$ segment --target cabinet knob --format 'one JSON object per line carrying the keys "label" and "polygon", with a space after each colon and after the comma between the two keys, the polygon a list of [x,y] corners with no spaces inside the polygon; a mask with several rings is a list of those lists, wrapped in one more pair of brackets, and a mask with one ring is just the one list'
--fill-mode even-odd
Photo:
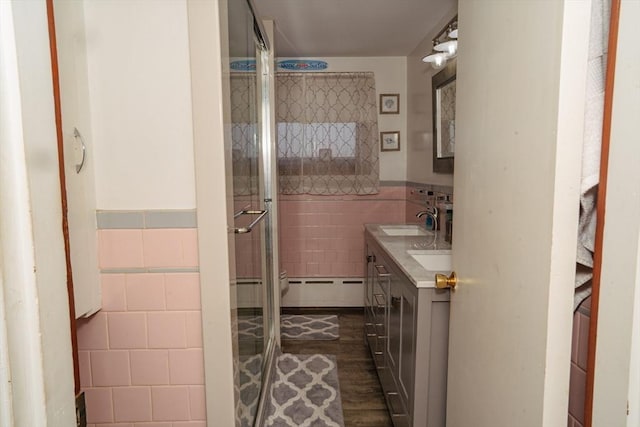
{"label": "cabinet knob", "polygon": [[436,284],[436,288],[441,289],[452,288],[454,291],[458,283],[457,275],[453,271],[449,277],[443,274],[436,274],[435,277]]}

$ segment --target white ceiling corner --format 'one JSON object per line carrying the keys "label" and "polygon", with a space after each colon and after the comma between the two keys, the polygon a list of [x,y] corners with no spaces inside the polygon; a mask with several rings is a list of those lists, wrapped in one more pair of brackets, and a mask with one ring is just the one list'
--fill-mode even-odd
{"label": "white ceiling corner", "polygon": [[276,57],[330,57],[407,56],[429,34],[433,33],[436,25],[442,22],[444,16],[456,5],[456,0],[255,0],[255,5],[261,18],[274,20],[276,29],[275,39]]}

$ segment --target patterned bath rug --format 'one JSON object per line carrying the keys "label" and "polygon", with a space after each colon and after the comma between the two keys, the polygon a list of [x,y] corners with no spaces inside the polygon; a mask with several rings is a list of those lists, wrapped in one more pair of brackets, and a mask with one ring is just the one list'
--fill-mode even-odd
{"label": "patterned bath rug", "polygon": [[308,355],[285,354],[278,356],[276,371],[276,376],[272,388],[265,426],[270,427],[344,427],[344,423],[335,356],[318,354]]}
{"label": "patterned bath rug", "polygon": [[264,335],[264,331],[263,318],[261,315],[238,315],[237,322],[238,337],[240,340],[253,339],[263,339]]}
{"label": "patterned bath rug", "polygon": [[335,340],[339,338],[339,330],[338,317],[335,315],[281,315],[281,335],[282,339],[300,340]]}
{"label": "patterned bath rug", "polygon": [[239,360],[234,359],[234,365],[238,372],[240,382],[235,384],[236,402],[236,425],[243,427],[251,427],[256,414],[262,380],[262,365],[263,359],[262,354],[239,356]]}

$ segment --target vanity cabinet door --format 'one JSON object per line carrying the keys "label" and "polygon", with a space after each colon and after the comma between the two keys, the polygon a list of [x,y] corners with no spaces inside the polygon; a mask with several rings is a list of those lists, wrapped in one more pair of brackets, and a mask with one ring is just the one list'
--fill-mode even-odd
{"label": "vanity cabinet door", "polygon": [[386,352],[389,367],[394,375],[397,380],[400,369],[400,365],[402,333],[401,327],[402,317],[402,290],[397,276],[393,276],[391,280],[388,317],[388,336]]}
{"label": "vanity cabinet door", "polygon": [[373,306],[373,297],[374,265],[376,258],[374,253],[368,245],[366,248],[366,262],[367,260],[366,269],[366,281],[364,289],[365,294],[364,297],[365,307],[370,308]]}
{"label": "vanity cabinet door", "polygon": [[375,353],[378,339],[375,328],[375,320],[373,302],[373,261],[375,257],[369,248],[367,248],[367,275],[364,287],[364,337],[371,352],[371,355],[376,363],[376,367],[378,364]]}
{"label": "vanity cabinet door", "polygon": [[411,283],[405,282],[402,287],[402,311],[400,320],[401,328],[400,368],[398,378],[398,390],[407,402],[413,402],[413,395],[415,376],[415,337],[416,323],[417,293],[411,291]]}
{"label": "vanity cabinet door", "polygon": [[376,338],[374,326],[374,318],[372,298],[373,298],[373,261],[375,260],[375,256],[368,245],[366,248],[366,262],[367,260],[366,269],[366,278],[364,288],[364,315],[365,323],[364,327],[365,339],[371,348],[375,345],[375,338]]}
{"label": "vanity cabinet door", "polygon": [[389,290],[389,281],[390,275],[385,266],[379,262],[383,259],[375,251],[370,245],[367,249],[367,277],[365,287],[365,335],[377,369],[382,369],[386,367],[386,357],[385,350],[387,339],[387,325]]}

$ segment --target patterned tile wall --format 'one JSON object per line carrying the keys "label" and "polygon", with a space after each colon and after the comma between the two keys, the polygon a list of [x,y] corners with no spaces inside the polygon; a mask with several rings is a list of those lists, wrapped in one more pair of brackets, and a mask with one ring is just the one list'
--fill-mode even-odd
{"label": "patterned tile wall", "polygon": [[591,299],[589,296],[582,304],[574,314],[572,343],[571,364],[570,383],[569,404],[568,427],[583,427],[584,421],[584,412],[585,398],[587,357],[590,316],[590,305]]}
{"label": "patterned tile wall", "polygon": [[88,422],[90,427],[205,427],[204,376],[201,322],[200,287],[199,283],[196,228],[176,228],[172,229],[103,229],[98,231],[103,303],[102,310],[90,318],[79,321],[78,338],[82,388],[86,392]]}

